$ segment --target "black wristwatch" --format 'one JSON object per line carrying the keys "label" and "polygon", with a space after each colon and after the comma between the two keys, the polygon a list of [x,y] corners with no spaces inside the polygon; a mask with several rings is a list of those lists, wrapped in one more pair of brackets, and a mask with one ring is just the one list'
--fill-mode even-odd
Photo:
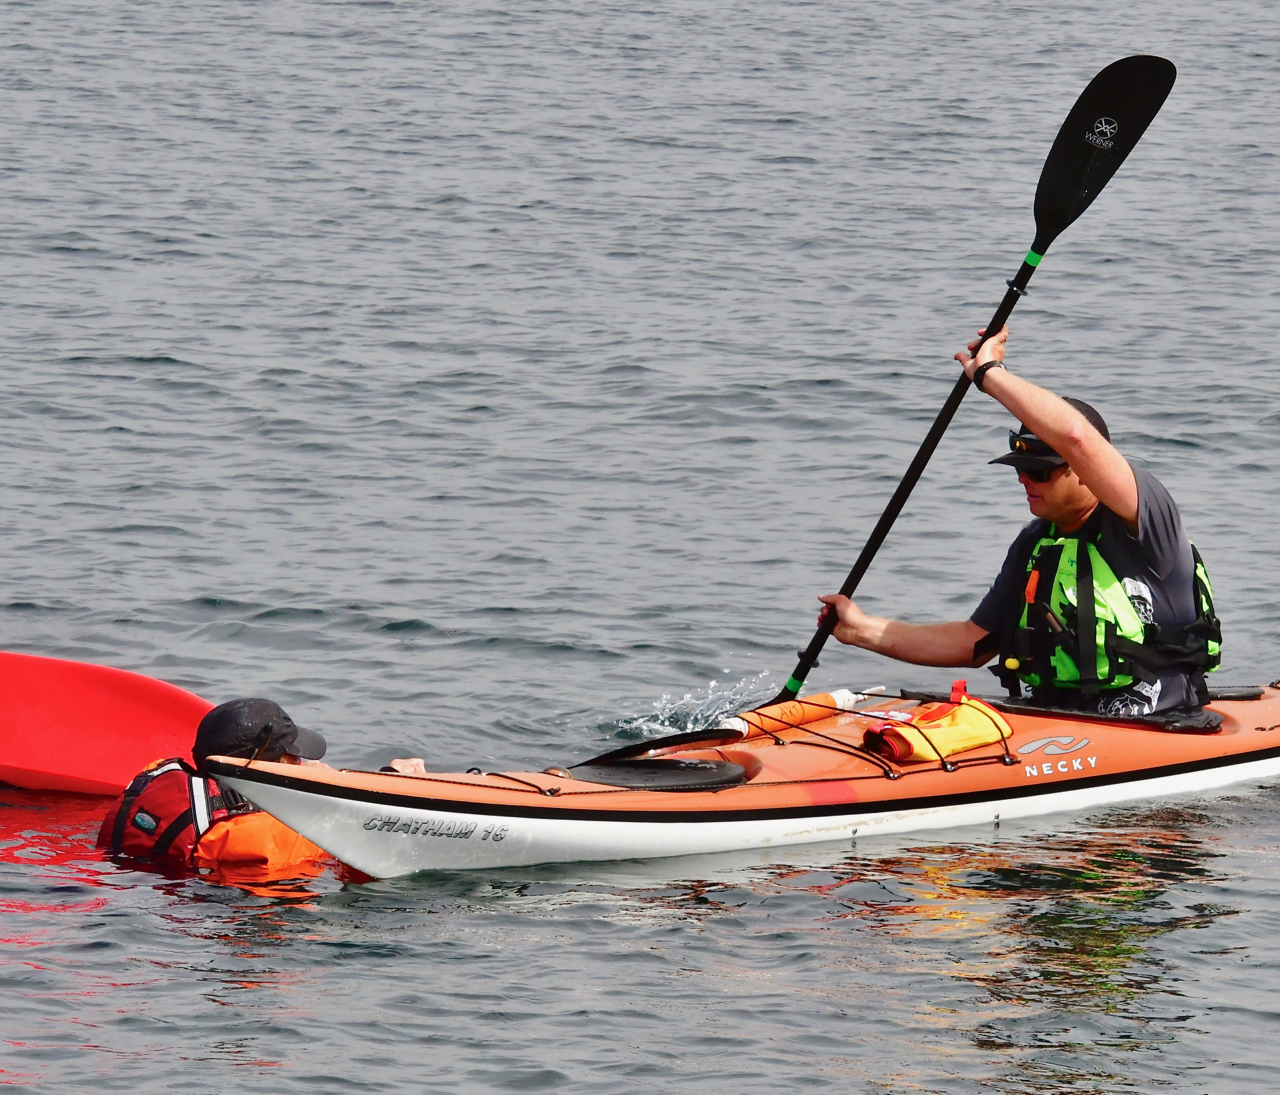
{"label": "black wristwatch", "polygon": [[973,383],[979,392],[985,393],[983,382],[985,376],[988,371],[994,368],[1004,369],[1003,363],[998,361],[991,361],[980,366],[975,370],[972,379]]}

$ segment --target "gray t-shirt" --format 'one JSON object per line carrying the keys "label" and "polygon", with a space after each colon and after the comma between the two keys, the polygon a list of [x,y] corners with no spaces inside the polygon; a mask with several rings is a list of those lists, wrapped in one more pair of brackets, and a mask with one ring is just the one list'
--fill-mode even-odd
{"label": "gray t-shirt", "polygon": [[[1086,534],[1102,533],[1097,548],[1123,586],[1141,619],[1161,625],[1189,625],[1197,616],[1194,589],[1194,560],[1178,509],[1165,487],[1146,470],[1133,467],[1138,491],[1138,531],[1136,535],[1111,511],[1100,504],[1081,531]],[[1011,546],[995,582],[970,619],[993,636],[1000,637],[1011,615],[1021,615],[1029,559],[1036,543],[1049,534],[1050,522],[1037,518],[1024,527]],[[1114,717],[1146,713],[1195,703],[1195,692],[1185,674],[1171,674],[1150,685],[1140,682],[1124,689],[1103,691],[1098,710]]]}

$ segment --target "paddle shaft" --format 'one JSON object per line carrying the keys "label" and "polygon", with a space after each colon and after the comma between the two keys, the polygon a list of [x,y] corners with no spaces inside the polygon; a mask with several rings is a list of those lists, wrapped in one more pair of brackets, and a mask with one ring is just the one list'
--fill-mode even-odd
{"label": "paddle shaft", "polygon": [[[905,475],[897,487],[840,590],[841,595],[851,597],[874,559],[919,480],[972,383],[963,372],[955,384],[916,453]],[[775,704],[794,699],[798,694],[809,671],[818,664],[818,656],[838,622],[836,612],[832,608],[826,615],[806,649],[799,653],[799,661],[791,677],[781,691],[770,703]],[[1001,330],[1023,293],[1037,265],[1024,261],[990,322],[974,354],[984,341]]]}
{"label": "paddle shaft", "polygon": [[[1138,54],[1112,63],[1096,75],[1078,98],[1059,131],[1043,167],[1035,196],[1036,235],[1031,249],[990,323],[979,345],[1002,328],[1051,242],[1088,208],[1128,156],[1162,106],[1176,80],[1176,67],[1165,58]],[[885,509],[840,591],[845,597],[853,594],[899,515],[971,384],[964,374],[955,385]],[[817,664],[818,654],[838,622],[835,611],[827,612],[812,641],[800,657],[796,670],[772,704],[795,699],[809,671]]]}

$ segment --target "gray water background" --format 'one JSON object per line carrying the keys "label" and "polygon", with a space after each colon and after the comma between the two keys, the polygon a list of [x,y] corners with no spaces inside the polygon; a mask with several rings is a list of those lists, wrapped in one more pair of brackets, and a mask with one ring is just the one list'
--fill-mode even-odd
{"label": "gray water background", "polygon": [[[689,3],[510,6],[410,3],[44,2],[0,5],[0,352],[3,356],[0,621],[5,648],[117,665],[172,680],[213,700],[266,693],[328,737],[336,764],[364,765],[416,753],[438,768],[559,763],[773,694],[812,631],[816,593],[837,587],[957,373],[950,356],[990,314],[1032,237],[1031,200],[1043,158],[1070,103],[1097,69],[1132,51],[1168,55],[1181,69],[1171,100],[1103,197],[1052,249],[1015,316],[1009,359],[1024,376],[1101,407],[1121,448],[1169,485],[1211,570],[1227,634],[1225,682],[1278,678],[1276,375],[1280,13],[1268,3]],[[332,879],[257,893],[60,859],[49,849],[93,835],[49,802],[0,868],[0,1079],[41,1090],[476,1091],[1262,1092],[1273,1087],[1280,811],[1273,786],[1218,797],[764,857],[564,867],[355,885]],[[915,619],[966,617],[991,579],[1026,509],[1008,471],[985,466],[1004,446],[1008,415],[973,392],[861,590],[864,608]],[[811,684],[945,686],[952,673],[898,666],[844,648],[828,650]]]}

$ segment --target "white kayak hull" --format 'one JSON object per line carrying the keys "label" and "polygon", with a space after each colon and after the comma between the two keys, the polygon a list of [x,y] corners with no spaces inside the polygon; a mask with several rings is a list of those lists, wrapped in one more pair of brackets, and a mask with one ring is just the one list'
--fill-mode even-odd
{"label": "white kayak hull", "polygon": [[516,815],[509,811],[486,812],[473,803],[456,810],[438,809],[439,803],[387,806],[350,790],[343,795],[307,789],[304,780],[287,786],[220,772],[217,778],[346,864],[374,878],[394,878],[422,871],[489,869],[575,861],[645,859],[845,841],[850,838],[952,828],[1087,809],[1124,802],[1207,792],[1241,782],[1280,776],[1280,756],[1251,759],[1247,756],[1195,770],[1077,787],[1038,788],[1036,794],[995,792],[979,801],[896,808],[892,802],[854,802],[818,817],[772,817],[726,820],[610,820],[594,818]]}

